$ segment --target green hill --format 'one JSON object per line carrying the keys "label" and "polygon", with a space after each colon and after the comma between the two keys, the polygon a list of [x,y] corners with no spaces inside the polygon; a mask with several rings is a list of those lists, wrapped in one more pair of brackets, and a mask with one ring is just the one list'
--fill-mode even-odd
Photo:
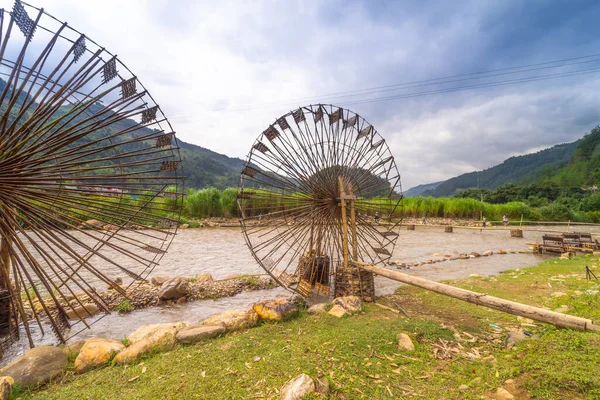
{"label": "green hill", "polygon": [[183,163],[183,168],[186,179],[185,186],[191,188],[203,188],[212,186],[221,189],[238,186],[240,173],[245,162],[238,158],[231,158],[199,146],[179,141],[181,155]]}
{"label": "green hill", "polygon": [[561,186],[596,186],[600,181],[600,126],[597,126],[581,139],[577,142],[577,146],[569,162],[552,174],[548,174],[545,178],[550,181],[556,183]]}
{"label": "green hill", "polygon": [[[422,196],[449,197],[465,189],[478,187],[486,189],[493,189],[508,183],[521,184],[527,184],[549,179],[553,180],[557,173],[567,167],[574,156],[579,145],[586,138],[570,143],[560,144],[538,152],[521,156],[510,157],[501,164],[482,171],[463,174],[440,183],[435,189],[423,192]],[[565,186],[577,185],[570,182],[564,182]],[[600,168],[600,157],[598,165]]]}

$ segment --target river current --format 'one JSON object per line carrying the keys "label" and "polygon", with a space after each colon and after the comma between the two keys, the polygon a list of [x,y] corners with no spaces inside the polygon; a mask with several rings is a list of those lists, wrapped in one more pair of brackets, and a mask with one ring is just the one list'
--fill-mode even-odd
{"label": "river current", "polygon": [[[246,245],[242,234],[238,228],[205,228],[180,230],[153,275],[193,277],[198,274],[209,273],[216,279],[221,279],[231,274],[264,274],[263,270],[255,261]],[[504,250],[528,250],[525,242],[540,241],[543,233],[539,231],[524,231],[524,238],[512,238],[507,230],[454,229],[454,233],[445,233],[443,227],[418,226],[415,231],[402,230],[393,253],[392,261],[413,262],[436,258],[433,254],[450,254]],[[92,337],[123,338],[138,327],[144,324],[183,321],[197,323],[211,315],[225,310],[247,307],[259,300],[289,295],[287,291],[281,288],[243,293],[232,297],[191,302],[178,305],[168,305],[136,310],[128,314],[121,315],[116,312],[101,318],[88,329],[70,333],[70,342]],[[537,264],[547,256],[515,253],[472,259],[449,261],[415,267],[402,271],[409,274],[433,280],[443,280],[467,277],[471,274],[489,276],[503,271]],[[2,360],[3,364],[21,354],[29,348],[23,334],[22,339],[7,349]],[[392,293],[400,283],[381,277],[376,277],[376,295]],[[56,340],[49,329],[44,337],[33,326],[37,344],[55,344]],[[562,229],[555,227],[548,227],[544,229]]]}

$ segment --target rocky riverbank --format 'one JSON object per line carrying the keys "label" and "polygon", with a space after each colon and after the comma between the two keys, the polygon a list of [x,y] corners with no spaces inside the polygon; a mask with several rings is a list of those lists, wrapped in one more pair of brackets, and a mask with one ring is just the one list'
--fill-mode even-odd
{"label": "rocky riverbank", "polygon": [[[111,288],[97,294],[110,311],[127,312],[152,306],[175,302],[179,303],[198,300],[223,298],[233,296],[245,291],[254,291],[275,288],[277,284],[272,279],[253,275],[234,275],[222,280],[213,280],[210,274],[202,274],[195,277],[169,277],[155,276],[151,280],[128,286],[122,286],[125,291],[126,296]],[[60,300],[61,306],[66,310],[68,319],[75,320],[90,317],[101,311],[95,301],[83,292],[78,292],[74,295]],[[56,305],[48,298],[45,302],[50,311],[56,311]],[[32,303],[36,313],[43,307],[36,298]],[[30,305],[26,304],[25,309],[33,318],[33,312]]]}
{"label": "rocky riverbank", "polygon": [[[81,356],[83,345],[88,347],[84,354],[99,346],[97,340],[72,345],[66,364],[59,348],[52,348],[53,354],[67,366],[58,370],[54,380],[41,389],[17,389],[12,398],[57,400],[68,398],[94,400],[156,398],[174,399],[213,398],[244,398],[287,399],[290,393],[310,393],[307,398],[353,399],[357,398],[530,399],[596,398],[600,388],[597,366],[600,356],[600,336],[596,333],[562,329],[471,304],[413,287],[403,286],[393,295],[382,297],[375,303],[364,303],[359,311],[347,312],[353,302],[339,301],[297,313],[298,317],[281,322],[261,323],[256,309],[231,310],[200,325],[184,327],[180,324],[154,325],[130,333],[124,341],[108,341],[102,348],[117,346],[120,357],[106,363],[109,367],[92,369],[84,373],[77,373],[74,362]],[[449,282],[452,286],[489,294],[538,307],[544,307],[595,321],[600,320],[600,296],[597,280],[586,280],[586,266],[597,274],[600,263],[597,257],[590,255],[570,259],[552,258],[536,266],[505,272],[488,278],[475,277]],[[137,344],[142,336],[159,331],[168,345],[173,331],[178,344],[166,352],[154,355],[151,350],[132,363],[116,364],[127,355],[145,346]],[[182,341],[184,337],[204,334],[209,337],[191,345]],[[241,329],[227,332],[226,325],[232,326],[237,320]],[[266,308],[276,308],[283,299]],[[8,384],[12,379],[0,379]]]}
{"label": "rocky riverbank", "polygon": [[[127,366],[148,355],[172,350],[179,345],[190,345],[215,338],[224,334],[255,327],[261,321],[283,321],[297,316],[301,308],[305,308],[306,304],[301,297],[295,295],[287,299],[280,299],[261,301],[255,304],[250,309],[231,310],[211,316],[198,324],[185,321],[170,323],[143,325],[131,333],[123,340],[104,338],[92,338],[80,341],[64,347],[48,346],[40,346],[30,350],[0,370],[0,400],[9,400],[14,385],[24,388],[37,388],[59,378],[71,369],[78,375],[108,365],[116,366],[123,365]],[[360,311],[362,306],[360,298],[353,296],[337,298],[331,303],[316,304],[309,309],[308,313],[317,314],[329,311],[330,315],[340,318]],[[298,394],[298,390],[302,390],[301,397],[316,390],[311,378],[307,377],[312,386],[305,383],[300,387],[295,383],[288,383],[282,390],[281,399],[299,399],[294,393]],[[316,381],[322,384],[321,393],[326,395],[328,391],[328,380]],[[129,383],[139,379],[139,375],[129,379]],[[69,368],[69,360],[73,360],[73,366]],[[254,362],[260,361],[261,357],[255,357]]]}

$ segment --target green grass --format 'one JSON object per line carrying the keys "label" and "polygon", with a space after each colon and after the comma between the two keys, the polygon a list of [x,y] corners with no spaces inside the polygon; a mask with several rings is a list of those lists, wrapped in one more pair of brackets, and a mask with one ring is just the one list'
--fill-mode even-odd
{"label": "green grass", "polygon": [[123,300],[116,306],[115,310],[120,313],[128,313],[133,311],[135,309],[129,300]]}
{"label": "green grass", "polygon": [[[431,399],[477,399],[481,396],[491,396],[502,384],[518,398],[556,399],[561,398],[600,398],[600,375],[596,372],[600,357],[600,334],[559,329],[546,324],[522,325],[521,318],[404,285],[394,295],[381,298],[381,302],[392,307],[402,307],[410,315],[410,319],[368,303],[361,313],[340,319],[324,314],[314,316],[301,312],[298,318],[279,323],[267,323],[250,330],[228,334],[219,338],[166,353],[152,355],[129,367],[108,367],[77,376],[70,369],[62,379],[63,384],[53,384],[40,392],[19,392],[21,399],[111,399],[278,398],[277,390],[289,379],[301,373],[329,379],[331,384],[330,399],[374,399],[412,397]],[[533,305],[552,308],[569,305],[569,314],[600,320],[599,294],[585,292],[599,289],[598,282],[584,280],[585,265],[598,269],[598,259],[579,257],[572,260],[551,259],[535,267],[506,272],[493,277],[452,281],[453,285]],[[509,329],[526,330],[539,338],[522,340],[512,349],[506,349],[505,339]],[[407,353],[398,349],[396,336],[401,332],[408,332],[416,346],[415,352]],[[442,347],[456,349],[457,353],[443,354]],[[561,291],[567,296],[553,297],[549,294]],[[506,379],[514,379],[514,386],[503,384]],[[469,387],[463,391],[457,389],[463,384]]]}

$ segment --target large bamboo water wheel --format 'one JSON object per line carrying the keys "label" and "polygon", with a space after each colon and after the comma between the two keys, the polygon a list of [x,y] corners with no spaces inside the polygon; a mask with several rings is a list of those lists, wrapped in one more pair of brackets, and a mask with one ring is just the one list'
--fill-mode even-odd
{"label": "large bamboo water wheel", "polygon": [[333,288],[336,295],[355,294],[368,298],[374,298],[373,276],[351,265],[351,261],[364,261],[374,264],[384,264],[391,256],[398,234],[400,220],[393,217],[401,197],[400,175],[393,157],[385,141],[366,120],[349,110],[329,105],[318,104],[300,108],[279,118],[262,133],[253,145],[242,173],[238,201],[242,217],[241,224],[247,244],[258,263],[280,284],[305,296],[315,293],[330,295]]}
{"label": "large bamboo water wheel", "polygon": [[114,55],[83,34],[40,9],[16,0],[12,11],[0,10],[0,341],[5,345],[25,333],[32,347],[40,336],[51,329],[61,343],[71,335],[94,322],[96,309],[102,315],[109,312],[109,306],[101,294],[108,287],[125,296],[129,286],[141,281],[151,272],[167,249],[177,229],[181,204],[182,182],[181,160],[173,130],[160,108],[135,75]]}

